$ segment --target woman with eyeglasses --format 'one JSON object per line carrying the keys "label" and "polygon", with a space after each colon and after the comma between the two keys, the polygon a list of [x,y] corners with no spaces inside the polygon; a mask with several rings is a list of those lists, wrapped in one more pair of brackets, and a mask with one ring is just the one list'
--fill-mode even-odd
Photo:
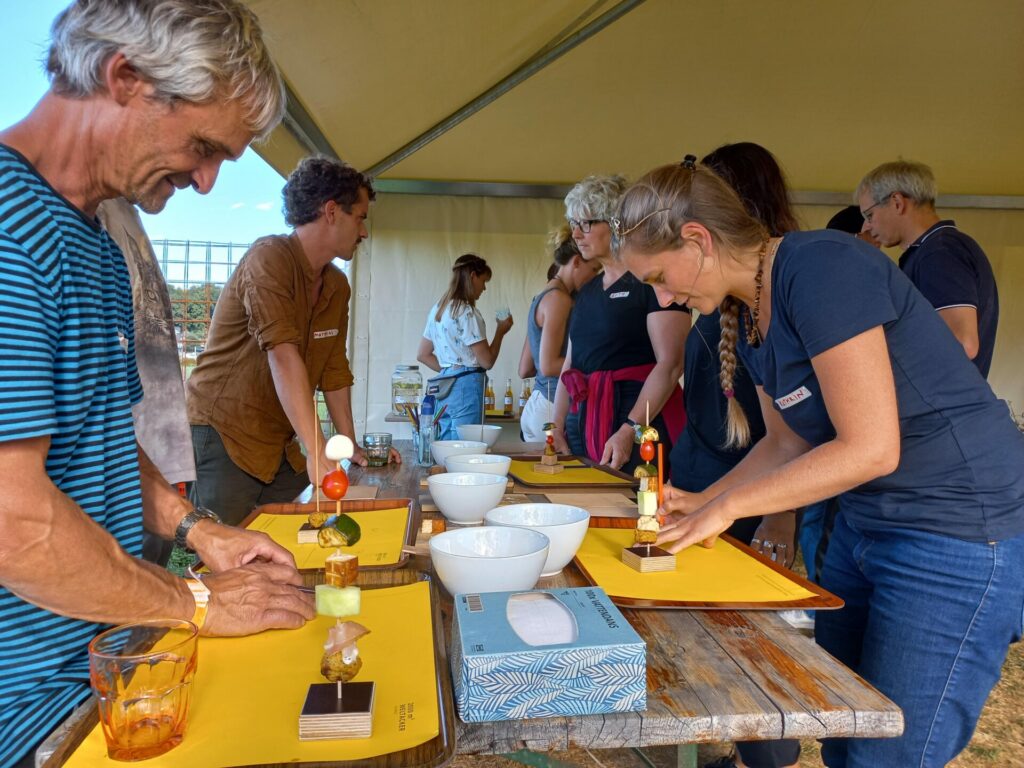
{"label": "woman with eyeglasses", "polygon": [[599,262],[583,260],[568,226],[564,224],[551,235],[554,271],[543,290],[533,298],[529,310],[527,331],[518,371],[520,378],[535,377],[534,388],[520,416],[520,424],[523,440],[527,442],[540,442],[545,440],[544,424],[552,421],[554,413],[554,399],[568,344],[568,328],[576,292],[593,279],[600,269]]}
{"label": "woman with eyeglasses", "polygon": [[648,414],[668,452],[685,423],[679,378],[682,372],[682,351],[690,324],[689,312],[681,306],[660,307],[652,289],[638,281],[613,255],[610,221],[627,183],[622,176],[591,176],[578,183],[565,198],[566,213],[573,237],[584,260],[598,262],[605,272],[579,289],[569,327],[569,344],[555,398],[555,448],[630,472],[641,462],[636,436],[638,426],[647,423]]}
{"label": "woman with eyeglasses", "polygon": [[453,266],[449,288],[437,303],[431,308],[417,352],[417,359],[429,368],[441,373],[430,382],[440,385],[437,407],[447,406],[441,425],[441,440],[459,439],[457,427],[464,424],[479,424],[483,420],[485,372],[493,367],[499,354],[503,338],[513,326],[512,316],[499,320],[492,341],[487,340],[485,321],[475,305],[492,276],[492,271],[484,259],[474,254],[464,254],[458,258]]}
{"label": "woman with eyeglasses", "polygon": [[[692,164],[651,170],[626,193],[620,207],[623,258],[630,271],[654,287],[662,303],[684,301],[707,313],[724,303],[723,318],[737,308],[737,327],[720,354],[738,354],[756,382],[766,432],[737,467],[703,492],[666,491],[664,511],[670,518],[658,541],[671,551],[714,539],[736,519],[790,509],[838,495],[840,508],[821,575],[822,585],[846,601],[843,610],[817,612],[816,641],[897,703],[904,710],[905,732],[899,739],[826,739],[822,754],[828,766],[942,766],[967,745],[986,697],[999,676],[1008,645],[1024,633],[1024,436],[926,299],[882,252],[841,232],[797,232],[774,238],[747,212],[733,190],[711,171]],[[740,404],[729,393],[729,434],[744,436],[750,426]]]}

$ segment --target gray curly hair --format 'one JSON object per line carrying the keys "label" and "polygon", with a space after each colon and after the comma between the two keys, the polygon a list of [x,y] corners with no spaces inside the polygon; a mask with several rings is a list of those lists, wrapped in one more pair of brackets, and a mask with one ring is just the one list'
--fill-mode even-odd
{"label": "gray curly hair", "polygon": [[246,127],[262,139],[281,121],[287,103],[281,78],[265,44],[257,16],[236,0],[76,0],[57,17],[53,24],[46,67],[54,93],[71,98],[83,98],[103,90],[103,68],[112,56],[121,51],[144,79],[155,87],[157,98],[168,103],[179,101],[202,105],[220,99],[239,100],[244,108]]}
{"label": "gray curly hair", "polygon": [[567,218],[583,219],[587,218],[608,221],[615,215],[620,201],[628,185],[626,179],[622,175],[604,176],[591,175],[587,177],[575,185],[564,199]]}

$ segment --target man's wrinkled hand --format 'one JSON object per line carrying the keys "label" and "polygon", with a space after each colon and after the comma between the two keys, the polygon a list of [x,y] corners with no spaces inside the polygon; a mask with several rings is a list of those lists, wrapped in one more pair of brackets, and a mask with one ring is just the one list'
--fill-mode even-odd
{"label": "man's wrinkled hand", "polygon": [[244,636],[272,629],[294,629],[302,626],[316,615],[312,595],[300,591],[301,578],[295,569],[275,563],[251,563],[241,567],[206,576],[203,581],[211,592],[208,613],[201,634],[208,636]]}
{"label": "man's wrinkled hand", "polygon": [[288,550],[276,543],[265,533],[215,523],[211,521],[201,521],[193,528],[188,541],[206,566],[213,572],[225,571],[259,560],[275,563],[289,568],[294,571],[296,567],[294,558]]}

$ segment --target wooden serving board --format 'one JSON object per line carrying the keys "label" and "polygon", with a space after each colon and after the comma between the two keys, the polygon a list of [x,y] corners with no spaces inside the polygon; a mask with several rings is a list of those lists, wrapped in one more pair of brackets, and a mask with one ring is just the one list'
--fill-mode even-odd
{"label": "wooden serving board", "polygon": [[[613,546],[603,539],[614,534],[590,536],[595,529],[633,529],[636,523],[628,519],[591,517],[588,537],[574,559],[575,566],[589,583],[602,587],[616,606],[628,608],[723,610],[771,610],[808,609],[825,610],[841,608],[844,604],[840,598],[756,552],[728,535],[722,535],[714,551],[707,551],[695,546],[677,555],[678,565],[675,571],[667,573],[641,574],[620,563],[621,545],[629,546],[633,540],[627,537]],[[692,595],[705,592],[734,595],[726,599],[706,599]],[[722,587],[732,579],[741,579],[737,588],[727,590]],[[743,579],[749,579],[749,588],[744,586]]]}
{"label": "wooden serving board", "polygon": [[533,472],[531,466],[542,458],[539,454],[510,455],[512,465],[508,475],[523,487],[571,489],[588,488],[612,488],[631,489],[637,485],[637,481],[629,475],[599,464],[585,457],[567,456],[559,455],[559,463],[566,467],[562,472],[552,475]]}
{"label": "wooden serving board", "polygon": [[[432,625],[429,633],[433,641],[438,731],[437,735],[421,744],[394,752],[348,760],[324,759],[325,746],[333,742],[299,742],[297,730],[298,709],[295,713],[295,749],[298,759],[285,762],[254,762],[250,760],[233,764],[267,768],[291,768],[297,766],[348,768],[442,768],[454,757],[456,747],[455,712],[438,587],[430,583],[430,610]],[[94,701],[90,700],[63,728],[65,732],[46,741],[44,748],[56,742],[54,749],[45,761],[44,768],[56,768],[65,764],[90,736],[94,740],[98,717]],[[364,573],[361,569],[357,584],[367,590],[411,584],[419,580],[419,575],[409,571],[373,571]],[[189,744],[189,738],[203,738],[194,727],[186,737],[179,751]],[[252,705],[259,706],[258,698],[259,686],[255,686],[249,694]],[[96,758],[99,762],[90,759],[90,764],[124,765],[105,758]],[[221,639],[217,642],[245,642],[251,638]],[[374,716],[386,717],[392,714],[381,711]],[[175,750],[166,754],[171,758],[176,757]],[[205,764],[193,759],[192,765]],[[157,759],[152,762],[163,764],[163,760]],[[305,688],[305,683],[300,682],[298,687]],[[199,709],[193,700],[193,710]]]}
{"label": "wooden serving board", "polygon": [[[339,510],[343,513],[370,513],[374,511],[391,510],[398,508],[405,508],[407,512],[403,542],[403,546],[414,546],[419,525],[420,516],[411,499],[405,498],[341,501]],[[300,503],[292,503],[262,504],[241,522],[240,527],[247,527],[262,514],[279,515],[291,515],[307,517],[309,513],[316,510],[316,504],[312,502]],[[403,567],[408,560],[408,554],[402,551],[395,562],[376,564],[369,562],[360,562],[360,569],[393,569]],[[321,503],[321,510],[334,512],[335,502]],[[322,568],[299,568],[300,572],[322,571]]]}

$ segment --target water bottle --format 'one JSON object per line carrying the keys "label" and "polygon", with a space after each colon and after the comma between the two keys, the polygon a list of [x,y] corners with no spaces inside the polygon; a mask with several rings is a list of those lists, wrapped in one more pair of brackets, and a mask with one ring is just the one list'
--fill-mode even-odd
{"label": "water bottle", "polygon": [[417,449],[417,462],[422,466],[432,466],[432,460],[430,448],[434,433],[435,398],[433,394],[428,394],[423,397],[420,408],[419,423],[419,437]]}

